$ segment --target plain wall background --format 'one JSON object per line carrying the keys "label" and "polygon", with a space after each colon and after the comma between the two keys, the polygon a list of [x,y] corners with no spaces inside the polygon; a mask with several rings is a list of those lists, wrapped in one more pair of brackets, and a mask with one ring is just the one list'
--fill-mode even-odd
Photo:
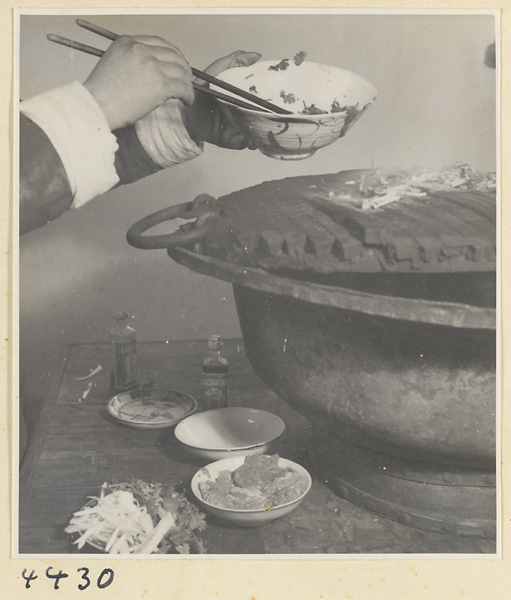
{"label": "plain wall background", "polygon": [[[276,161],[252,151],[235,152],[208,146],[200,158],[125,187],[111,191],[78,211],[70,211],[54,222],[20,238],[20,392],[30,430],[64,347],[69,343],[107,341],[113,311],[129,310],[141,340],[205,339],[213,331],[227,338],[240,335],[230,284],[193,273],[170,260],[164,251],[138,251],[125,242],[125,231],[138,219],[168,205],[187,201],[204,192],[218,196],[271,179],[339,171],[345,169],[414,164],[438,168],[463,160],[476,170],[496,170],[495,71],[483,64],[485,48],[495,40],[495,24],[492,15],[277,15],[84,15],[88,20],[121,34],[145,34],[162,36],[181,48],[193,67],[204,68],[215,59],[238,49],[260,51],[265,59],[282,59],[304,49],[309,60],[327,63],[356,72],[373,83],[379,92],[376,102],[346,136],[306,161]],[[109,42],[75,25],[75,16],[24,16],[20,18],[19,91],[22,99],[73,80],[84,81],[98,59],[46,41],[49,31],[104,49]]]}

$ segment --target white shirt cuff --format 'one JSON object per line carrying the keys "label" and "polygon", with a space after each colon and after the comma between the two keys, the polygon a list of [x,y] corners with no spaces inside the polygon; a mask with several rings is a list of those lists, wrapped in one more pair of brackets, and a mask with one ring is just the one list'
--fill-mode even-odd
{"label": "white shirt cuff", "polygon": [[161,167],[170,167],[199,156],[203,150],[203,145],[195,143],[189,135],[182,118],[181,110],[183,105],[180,100],[170,99],[135,124],[137,136],[144,149],[154,162]]}
{"label": "white shirt cuff", "polygon": [[90,200],[112,188],[119,180],[115,167],[115,154],[118,148],[117,140],[111,132],[103,112],[87,89],[77,81],[49,91],[22,102],[19,109],[43,130],[58,153],[68,177],[73,197],[72,208],[78,208]]}

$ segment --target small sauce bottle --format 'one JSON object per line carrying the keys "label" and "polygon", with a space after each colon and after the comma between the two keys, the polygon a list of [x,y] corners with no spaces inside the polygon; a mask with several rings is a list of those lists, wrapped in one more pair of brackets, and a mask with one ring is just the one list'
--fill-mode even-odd
{"label": "small sauce bottle", "polygon": [[110,339],[112,343],[113,351],[114,368],[111,375],[111,379],[112,389],[117,392],[133,388],[137,385],[136,372],[136,362],[137,354],[136,343],[137,335],[135,330],[129,324],[129,313],[125,312],[121,312],[113,314],[116,324],[110,330]]}
{"label": "small sauce bottle", "polygon": [[203,389],[201,409],[206,410],[226,407],[228,399],[228,361],[222,354],[223,341],[219,335],[211,335],[208,341],[208,348],[209,352],[208,357],[203,360],[202,367],[202,387]]}

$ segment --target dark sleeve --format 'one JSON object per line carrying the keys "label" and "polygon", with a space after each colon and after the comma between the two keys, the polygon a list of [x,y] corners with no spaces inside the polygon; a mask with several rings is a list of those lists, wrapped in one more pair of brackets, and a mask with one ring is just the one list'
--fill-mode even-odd
{"label": "dark sleeve", "polygon": [[67,176],[59,156],[44,132],[34,123],[24,115],[20,114],[20,139],[19,182],[20,204],[20,235],[39,227],[54,219],[70,207],[72,203],[72,194]]}
{"label": "dark sleeve", "polygon": [[131,183],[154,173],[162,169],[148,156],[137,137],[135,127],[131,125],[124,128],[113,131],[117,139],[119,147],[115,159],[115,166],[119,179],[119,185]]}
{"label": "dark sleeve", "polygon": [[[20,157],[19,166],[20,188],[20,235],[42,226],[56,218],[71,207],[73,198],[66,172],[59,156],[44,132],[25,115],[20,114]],[[119,147],[115,159],[115,165],[119,180],[118,185],[130,183],[161,170],[147,154],[138,140],[134,126],[130,126],[113,132],[117,139]]]}

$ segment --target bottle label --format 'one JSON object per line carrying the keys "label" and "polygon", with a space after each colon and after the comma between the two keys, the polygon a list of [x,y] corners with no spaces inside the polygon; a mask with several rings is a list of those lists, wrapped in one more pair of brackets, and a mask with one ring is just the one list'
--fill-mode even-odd
{"label": "bottle label", "polygon": [[227,380],[225,375],[205,374],[202,378],[202,383],[204,391],[203,396],[203,409],[206,410],[225,407],[227,405],[228,393]]}
{"label": "bottle label", "polygon": [[125,389],[136,384],[136,341],[124,343],[114,343],[115,353],[115,360],[114,383],[116,389]]}

